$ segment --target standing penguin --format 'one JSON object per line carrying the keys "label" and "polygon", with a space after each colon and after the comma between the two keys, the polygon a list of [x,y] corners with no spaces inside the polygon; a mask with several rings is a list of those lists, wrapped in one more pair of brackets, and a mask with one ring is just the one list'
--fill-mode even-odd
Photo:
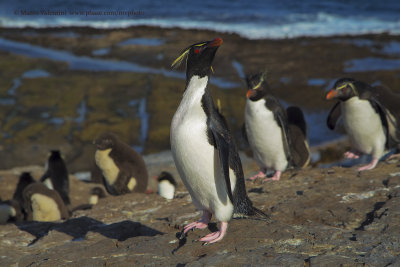
{"label": "standing penguin", "polygon": [[177,185],[175,180],[171,174],[168,172],[164,171],[157,177],[158,185],[158,194],[163,197],[167,199],[172,199],[174,198],[175,190]]}
{"label": "standing penguin", "polygon": [[93,142],[97,146],[97,150],[95,153],[95,160],[97,165],[101,170],[105,181],[105,186],[108,192],[113,195],[119,195],[134,192],[145,192],[147,187],[148,179],[148,172],[143,158],[127,144],[117,139],[115,135],[111,133],[103,133]]}
{"label": "standing penguin", "polygon": [[245,111],[245,133],[254,155],[254,158],[260,168],[260,172],[249,179],[252,180],[259,178],[266,177],[267,168],[275,171],[273,178],[266,178],[265,181],[270,180],[279,180],[282,173],[289,167],[304,167],[308,164],[310,157],[310,153],[307,140],[306,123],[301,109],[297,107],[290,107],[286,110],[271,93],[266,78],[266,72],[252,75],[246,77],[248,87]]}
{"label": "standing penguin", "polygon": [[211,65],[217,50],[223,41],[220,37],[213,40],[194,44],[185,49],[181,55],[171,64],[174,68],[184,61],[186,62],[186,87],[180,104],[172,119],[170,134],[171,150],[179,174],[190,194],[193,202],[197,209],[203,211],[202,220],[188,224],[184,228],[184,233],[196,228],[203,229],[207,227],[212,215],[221,223],[219,231],[207,235],[199,240],[208,243],[220,241],[226,233],[229,221],[233,216],[237,217],[260,214],[265,215],[260,211],[253,207],[251,202],[246,193],[242,167],[238,152],[232,136],[223,118],[215,107],[208,87]]}
{"label": "standing penguin", "polygon": [[330,129],[334,130],[339,118],[342,117],[343,126],[352,144],[353,150],[345,153],[345,158],[357,158],[363,153],[372,155],[372,159],[370,163],[357,169],[360,171],[369,170],[375,168],[380,158],[384,155],[385,151],[394,147],[400,143],[400,95],[395,94],[385,87],[381,86],[377,86],[373,87],[363,82],[348,78],[341,78],[335,84],[333,89],[327,93],[326,100],[339,99],[330,112],[327,119],[327,124]]}
{"label": "standing penguin", "polygon": [[53,189],[57,191],[60,195],[66,206],[70,204],[69,191],[69,177],[67,168],[65,163],[61,155],[60,151],[56,150],[52,150],[47,162],[45,166],[45,172],[39,181],[44,183],[49,189]]}
{"label": "standing penguin", "polygon": [[68,219],[70,215],[62,199],[59,194],[56,190],[52,190],[47,187],[41,183],[33,183],[28,185],[23,192],[24,205],[23,207],[27,215],[26,221],[56,221],[64,219]]}

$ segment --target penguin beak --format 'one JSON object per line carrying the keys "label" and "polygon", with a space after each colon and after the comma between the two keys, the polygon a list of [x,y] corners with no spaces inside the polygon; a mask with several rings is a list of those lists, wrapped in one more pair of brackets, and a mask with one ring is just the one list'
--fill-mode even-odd
{"label": "penguin beak", "polygon": [[248,90],[246,96],[248,98],[250,98],[251,97],[253,93],[252,90]]}
{"label": "penguin beak", "polygon": [[329,100],[335,98],[338,92],[337,91],[337,90],[332,89],[331,92],[330,90],[326,96],[326,99]]}
{"label": "penguin beak", "polygon": [[223,42],[222,38],[217,38],[211,41],[206,44],[207,47],[217,47],[221,46]]}

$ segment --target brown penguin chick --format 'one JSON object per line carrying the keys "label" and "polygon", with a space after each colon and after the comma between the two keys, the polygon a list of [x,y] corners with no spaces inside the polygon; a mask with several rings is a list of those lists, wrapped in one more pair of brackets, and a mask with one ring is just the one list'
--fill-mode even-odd
{"label": "brown penguin chick", "polygon": [[18,201],[14,200],[10,200],[6,201],[1,201],[0,204],[0,224],[5,224],[9,222],[18,222],[23,221],[24,216],[23,215],[21,209],[20,203]]}
{"label": "brown penguin chick", "polygon": [[37,182],[31,184],[27,186],[23,192],[24,206],[25,211],[27,215],[26,221],[56,221],[70,218],[69,217],[69,213],[62,199],[57,191],[49,189],[42,183]]}
{"label": "brown penguin chick", "polygon": [[132,192],[145,192],[147,187],[148,179],[148,172],[143,158],[127,144],[117,139],[115,135],[111,133],[103,133],[93,142],[97,146],[97,150],[95,153],[95,160],[97,165],[101,170],[103,174],[105,187],[108,192],[113,195],[119,195]]}
{"label": "brown penguin chick", "polygon": [[18,201],[22,206],[23,200],[23,190],[30,184],[35,182],[35,181],[29,172],[24,172],[20,175],[19,180],[16,189],[13,195],[13,200]]}

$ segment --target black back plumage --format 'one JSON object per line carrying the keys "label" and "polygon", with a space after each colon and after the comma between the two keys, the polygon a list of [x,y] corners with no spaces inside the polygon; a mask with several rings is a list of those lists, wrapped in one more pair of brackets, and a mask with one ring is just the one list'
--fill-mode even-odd
{"label": "black back plumage", "polygon": [[69,177],[67,168],[65,163],[61,155],[60,151],[56,150],[52,150],[47,163],[47,170],[43,175],[40,180],[42,182],[49,178],[50,178],[54,188],[60,195],[66,206],[70,204],[69,191]]}

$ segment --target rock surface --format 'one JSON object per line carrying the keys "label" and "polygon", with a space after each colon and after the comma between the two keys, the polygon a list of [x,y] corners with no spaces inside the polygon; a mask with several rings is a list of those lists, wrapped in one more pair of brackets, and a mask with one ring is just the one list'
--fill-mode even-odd
{"label": "rock surface", "polygon": [[[77,210],[69,220],[49,223],[39,222],[25,222],[0,226],[0,266],[205,266],[237,265],[267,266],[400,266],[400,162],[381,162],[376,169],[358,174],[355,168],[311,168],[285,172],[280,181],[263,183],[259,180],[254,182],[246,181],[247,191],[254,205],[271,216],[270,222],[248,219],[232,220],[229,225],[228,233],[222,241],[206,246],[196,240],[219,227],[212,219],[208,229],[191,231],[183,242],[176,238],[184,224],[200,218],[200,212],[196,211],[186,190],[179,179],[176,199],[166,200],[155,194],[132,194],[102,199],[91,210]],[[43,168],[32,166],[0,171],[0,195],[3,200],[11,197],[20,172],[30,170],[37,180]],[[165,169],[178,178],[169,150],[145,157],[151,176],[155,175]],[[90,188],[97,185],[80,181],[71,175],[71,199],[73,207],[87,202]],[[257,168],[251,159],[241,154],[246,178],[255,173]],[[154,191],[156,185],[153,181],[150,186]]]}

